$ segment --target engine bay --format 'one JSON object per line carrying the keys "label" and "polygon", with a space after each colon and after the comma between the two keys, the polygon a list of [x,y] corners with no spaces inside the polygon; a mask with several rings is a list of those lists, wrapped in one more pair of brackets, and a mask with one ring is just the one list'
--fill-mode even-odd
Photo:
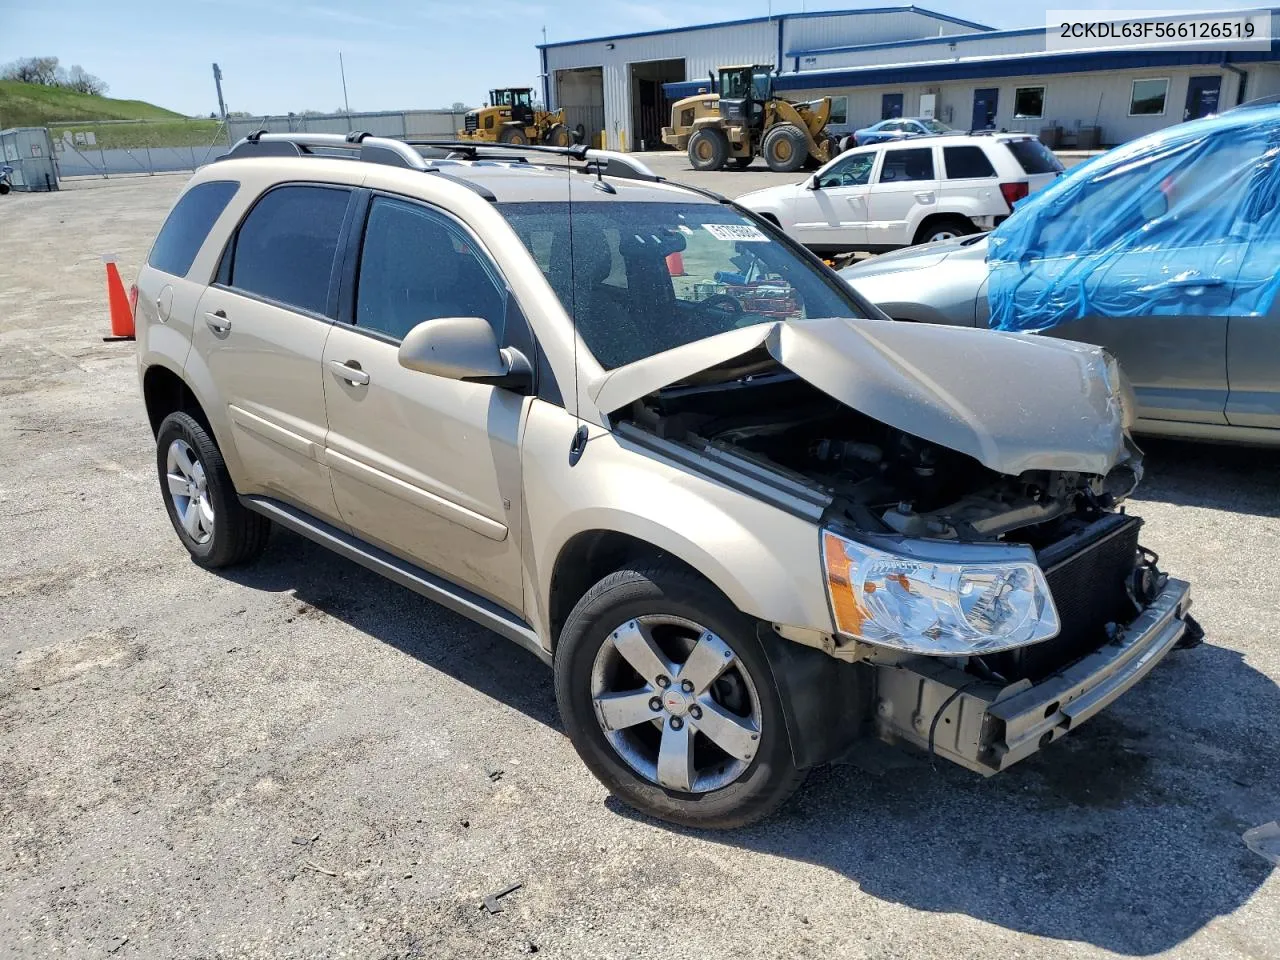
{"label": "engine bay", "polygon": [[724,459],[736,458],[821,490],[832,499],[825,520],[838,520],[868,532],[967,542],[1007,540],[1043,548],[1111,510],[1131,492],[1141,477],[1137,461],[1119,463],[1105,478],[1059,470],[1032,470],[1015,477],[995,472],[969,456],[903,432],[845,406],[789,372],[781,370],[730,383],[670,387],[633,404],[625,418],[657,436]]}

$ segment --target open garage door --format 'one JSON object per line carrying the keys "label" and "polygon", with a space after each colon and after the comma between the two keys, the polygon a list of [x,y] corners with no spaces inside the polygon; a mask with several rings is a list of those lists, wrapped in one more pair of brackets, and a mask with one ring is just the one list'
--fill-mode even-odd
{"label": "open garage door", "polygon": [[600,66],[555,71],[556,106],[565,110],[565,122],[571,131],[581,125],[585,135],[584,142],[591,146],[601,146],[601,137],[605,128],[604,105],[603,72]]}
{"label": "open garage door", "polygon": [[661,128],[670,123],[670,103],[663,92],[663,84],[686,80],[684,59],[631,63],[632,136],[631,141],[636,150],[650,150],[665,149],[661,139]]}

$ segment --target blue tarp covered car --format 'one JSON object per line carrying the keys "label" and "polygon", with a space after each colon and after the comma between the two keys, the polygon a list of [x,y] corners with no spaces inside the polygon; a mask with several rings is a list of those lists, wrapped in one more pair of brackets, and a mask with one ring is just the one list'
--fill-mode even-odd
{"label": "blue tarp covered car", "polygon": [[989,236],[987,258],[990,274],[987,290],[991,328],[1009,331],[1046,330],[1083,317],[1120,317],[1194,314],[1198,316],[1264,316],[1271,308],[1280,285],[1280,218],[1276,215],[1280,178],[1280,104],[1242,107],[1219,116],[1181,124],[1135,140],[1096,158],[1019,205],[1015,214]]}

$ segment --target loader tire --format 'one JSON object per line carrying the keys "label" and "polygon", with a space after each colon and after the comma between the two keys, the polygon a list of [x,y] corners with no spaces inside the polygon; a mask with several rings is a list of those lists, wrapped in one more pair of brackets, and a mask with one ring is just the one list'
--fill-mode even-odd
{"label": "loader tire", "polygon": [[728,158],[729,146],[726,136],[722,131],[714,128],[704,128],[694,132],[690,138],[687,151],[690,164],[695,171],[717,171],[723,169]]}
{"label": "loader tire", "polygon": [[763,154],[770,169],[775,172],[794,172],[803,166],[809,155],[806,135],[797,127],[789,122],[773,126],[766,134],[763,143]]}

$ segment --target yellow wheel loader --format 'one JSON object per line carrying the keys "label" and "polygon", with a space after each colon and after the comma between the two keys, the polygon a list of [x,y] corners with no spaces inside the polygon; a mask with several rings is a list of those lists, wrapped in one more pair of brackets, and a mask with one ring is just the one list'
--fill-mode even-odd
{"label": "yellow wheel loader", "polygon": [[671,126],[663,128],[662,141],[673,148],[686,150],[694,170],[721,170],[728,164],[740,170],[749,167],[755,157],[763,155],[771,171],[792,172],[806,165],[821,166],[839,153],[836,139],[825,131],[833,104],[828,96],[812,102],[793,102],[774,95],[771,67],[756,65],[720,67],[718,84],[712,74],[709,92],[682,99],[673,104]]}
{"label": "yellow wheel loader", "polygon": [[531,88],[503,88],[490,91],[488,103],[480,109],[469,111],[464,117],[464,129],[457,134],[460,140],[482,142],[496,142],[516,144],[545,144],[564,147],[572,145],[576,138],[565,124],[563,110],[552,112],[533,109]]}

